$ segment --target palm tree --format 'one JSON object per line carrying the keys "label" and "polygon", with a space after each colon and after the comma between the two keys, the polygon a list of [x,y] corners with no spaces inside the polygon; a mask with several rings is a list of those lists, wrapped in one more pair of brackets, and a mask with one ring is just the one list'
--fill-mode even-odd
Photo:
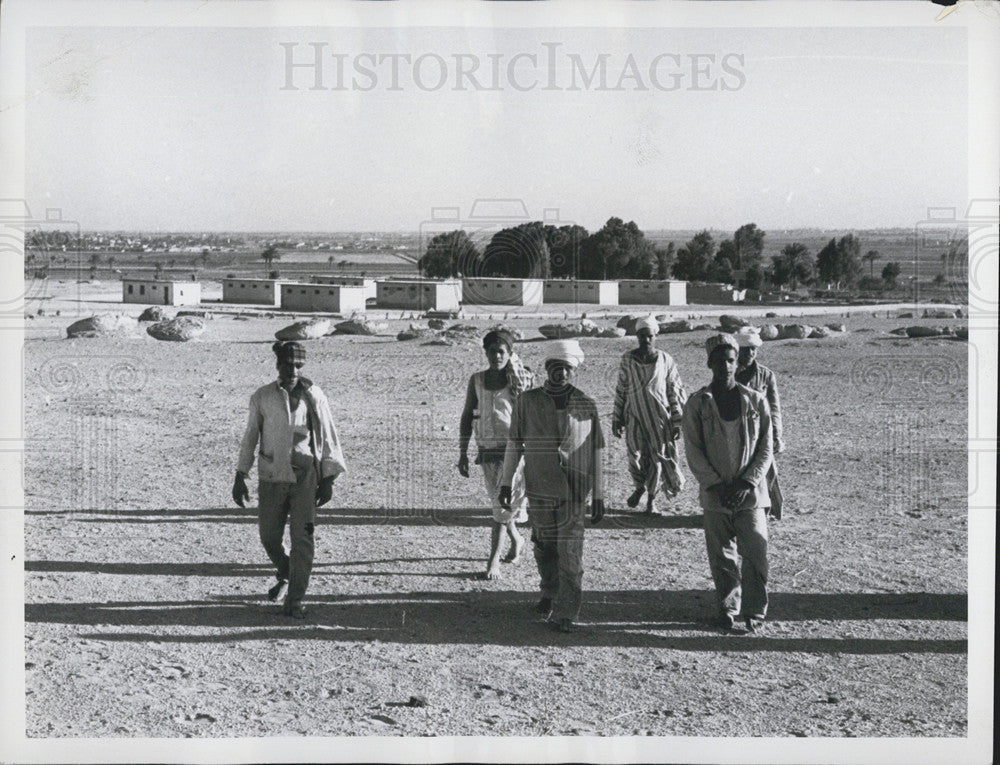
{"label": "palm tree", "polygon": [[880,253],[875,250],[869,250],[861,259],[869,262],[870,268],[870,274],[872,279],[874,279],[874,262],[880,259]]}
{"label": "palm tree", "polygon": [[281,256],[278,248],[274,245],[269,245],[263,252],[261,256],[265,266],[265,274],[271,271],[270,270],[274,260],[279,260]]}

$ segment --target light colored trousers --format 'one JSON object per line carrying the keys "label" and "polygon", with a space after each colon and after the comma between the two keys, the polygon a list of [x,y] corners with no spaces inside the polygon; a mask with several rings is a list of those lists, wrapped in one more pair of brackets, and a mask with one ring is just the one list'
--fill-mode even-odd
{"label": "light colored trousers", "polygon": [[[314,527],[316,516],[317,475],[313,464],[303,467],[293,466],[298,479],[296,483],[260,482],[258,486],[259,505],[258,520],[260,539],[270,559],[276,565],[278,577],[289,581],[285,604],[296,604],[302,600],[308,586],[314,555]],[[290,530],[290,556],[284,552],[283,538],[286,521]]]}
{"label": "light colored trousers", "polygon": [[716,590],[720,612],[734,617],[741,613],[745,617],[764,619],[767,609],[767,583],[768,577],[766,508],[757,507],[738,511],[734,514],[711,511],[704,512],[704,527],[709,563]]}
{"label": "light colored trousers", "polygon": [[582,601],[583,551],[585,503],[569,501],[558,503],[529,501],[528,515],[531,524],[534,555],[540,576],[540,587],[542,594],[552,600],[552,620],[569,619],[574,620],[578,617]]}
{"label": "light colored trousers", "polygon": [[523,473],[523,467],[519,465],[512,481],[511,507],[508,511],[499,504],[499,493],[502,483],[503,461],[481,462],[484,478],[484,483],[491,500],[492,517],[495,522],[505,524],[513,520],[520,524],[528,520],[527,511],[527,499],[525,495]]}

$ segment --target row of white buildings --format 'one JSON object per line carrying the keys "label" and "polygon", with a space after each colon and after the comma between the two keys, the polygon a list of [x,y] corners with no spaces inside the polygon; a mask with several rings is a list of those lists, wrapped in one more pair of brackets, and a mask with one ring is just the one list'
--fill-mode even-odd
{"label": "row of white buildings", "polygon": [[[343,313],[364,310],[373,303],[375,308],[410,310],[456,310],[462,305],[535,306],[545,304],[646,305],[682,306],[691,303],[718,304],[742,300],[742,293],[725,285],[695,284],[677,280],[591,280],[484,278],[443,279],[394,278],[376,279],[348,276],[314,276],[307,282],[285,280],[229,277],[223,280],[223,303],[260,305],[298,311],[325,311]],[[175,305],[197,304],[201,302],[199,282],[127,277],[123,279],[123,302]]]}

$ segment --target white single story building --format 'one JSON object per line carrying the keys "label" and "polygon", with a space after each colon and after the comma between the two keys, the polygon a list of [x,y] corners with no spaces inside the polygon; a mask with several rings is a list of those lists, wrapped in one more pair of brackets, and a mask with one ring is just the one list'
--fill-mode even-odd
{"label": "white single story building", "polygon": [[616,281],[604,280],[585,280],[551,279],[544,282],[543,300],[546,304],[555,303],[589,303],[603,305],[619,305],[619,286]]}
{"label": "white single story building", "polygon": [[310,278],[310,282],[318,284],[326,284],[346,286],[361,286],[365,288],[365,298],[375,298],[377,295],[375,279],[366,277],[354,276],[349,276],[315,275]]}
{"label": "white single story building", "polygon": [[462,291],[462,283],[456,280],[437,280],[406,278],[402,279],[384,279],[376,280],[376,306],[383,309],[422,310],[457,310],[460,306]]}
{"label": "white single story building", "polygon": [[539,279],[522,279],[491,277],[464,277],[462,281],[462,301],[466,304],[524,306],[538,306],[543,302],[543,281]]}
{"label": "white single story building", "polygon": [[281,280],[249,278],[225,278],[223,282],[223,294],[222,301],[226,303],[259,304],[271,306],[279,306],[281,297],[279,286],[287,282]]}
{"label": "white single story building", "polygon": [[687,282],[678,280],[620,280],[619,285],[619,303],[623,305],[627,304],[640,305],[686,305],[689,299]]}
{"label": "white single story building", "polygon": [[687,286],[688,302],[695,304],[722,305],[744,301],[746,290],[739,290],[730,285],[718,283],[692,283]]}
{"label": "white single story building", "polygon": [[201,301],[201,287],[200,282],[150,278],[146,277],[126,277],[122,279],[123,302],[162,305],[198,305]]}
{"label": "white single story building", "polygon": [[366,310],[365,292],[363,286],[349,286],[294,282],[280,284],[280,307],[287,310],[308,311],[321,311],[339,313],[345,313],[357,311],[362,312]]}

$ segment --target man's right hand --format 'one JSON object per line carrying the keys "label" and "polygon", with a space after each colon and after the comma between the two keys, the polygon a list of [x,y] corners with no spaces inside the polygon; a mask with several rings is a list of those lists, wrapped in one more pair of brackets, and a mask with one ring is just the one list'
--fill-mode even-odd
{"label": "man's right hand", "polygon": [[511,486],[504,486],[500,488],[498,500],[502,508],[508,511],[511,507],[512,491]]}
{"label": "man's right hand", "polygon": [[459,472],[463,477],[468,478],[469,476],[469,460],[468,455],[464,453],[460,455],[457,467]]}
{"label": "man's right hand", "polygon": [[612,435],[616,438],[621,438],[623,431],[623,423],[617,420],[612,422]]}
{"label": "man's right hand", "polygon": [[249,493],[244,476],[240,473],[237,473],[232,488],[232,498],[239,507],[244,508],[245,503],[249,501]]}

